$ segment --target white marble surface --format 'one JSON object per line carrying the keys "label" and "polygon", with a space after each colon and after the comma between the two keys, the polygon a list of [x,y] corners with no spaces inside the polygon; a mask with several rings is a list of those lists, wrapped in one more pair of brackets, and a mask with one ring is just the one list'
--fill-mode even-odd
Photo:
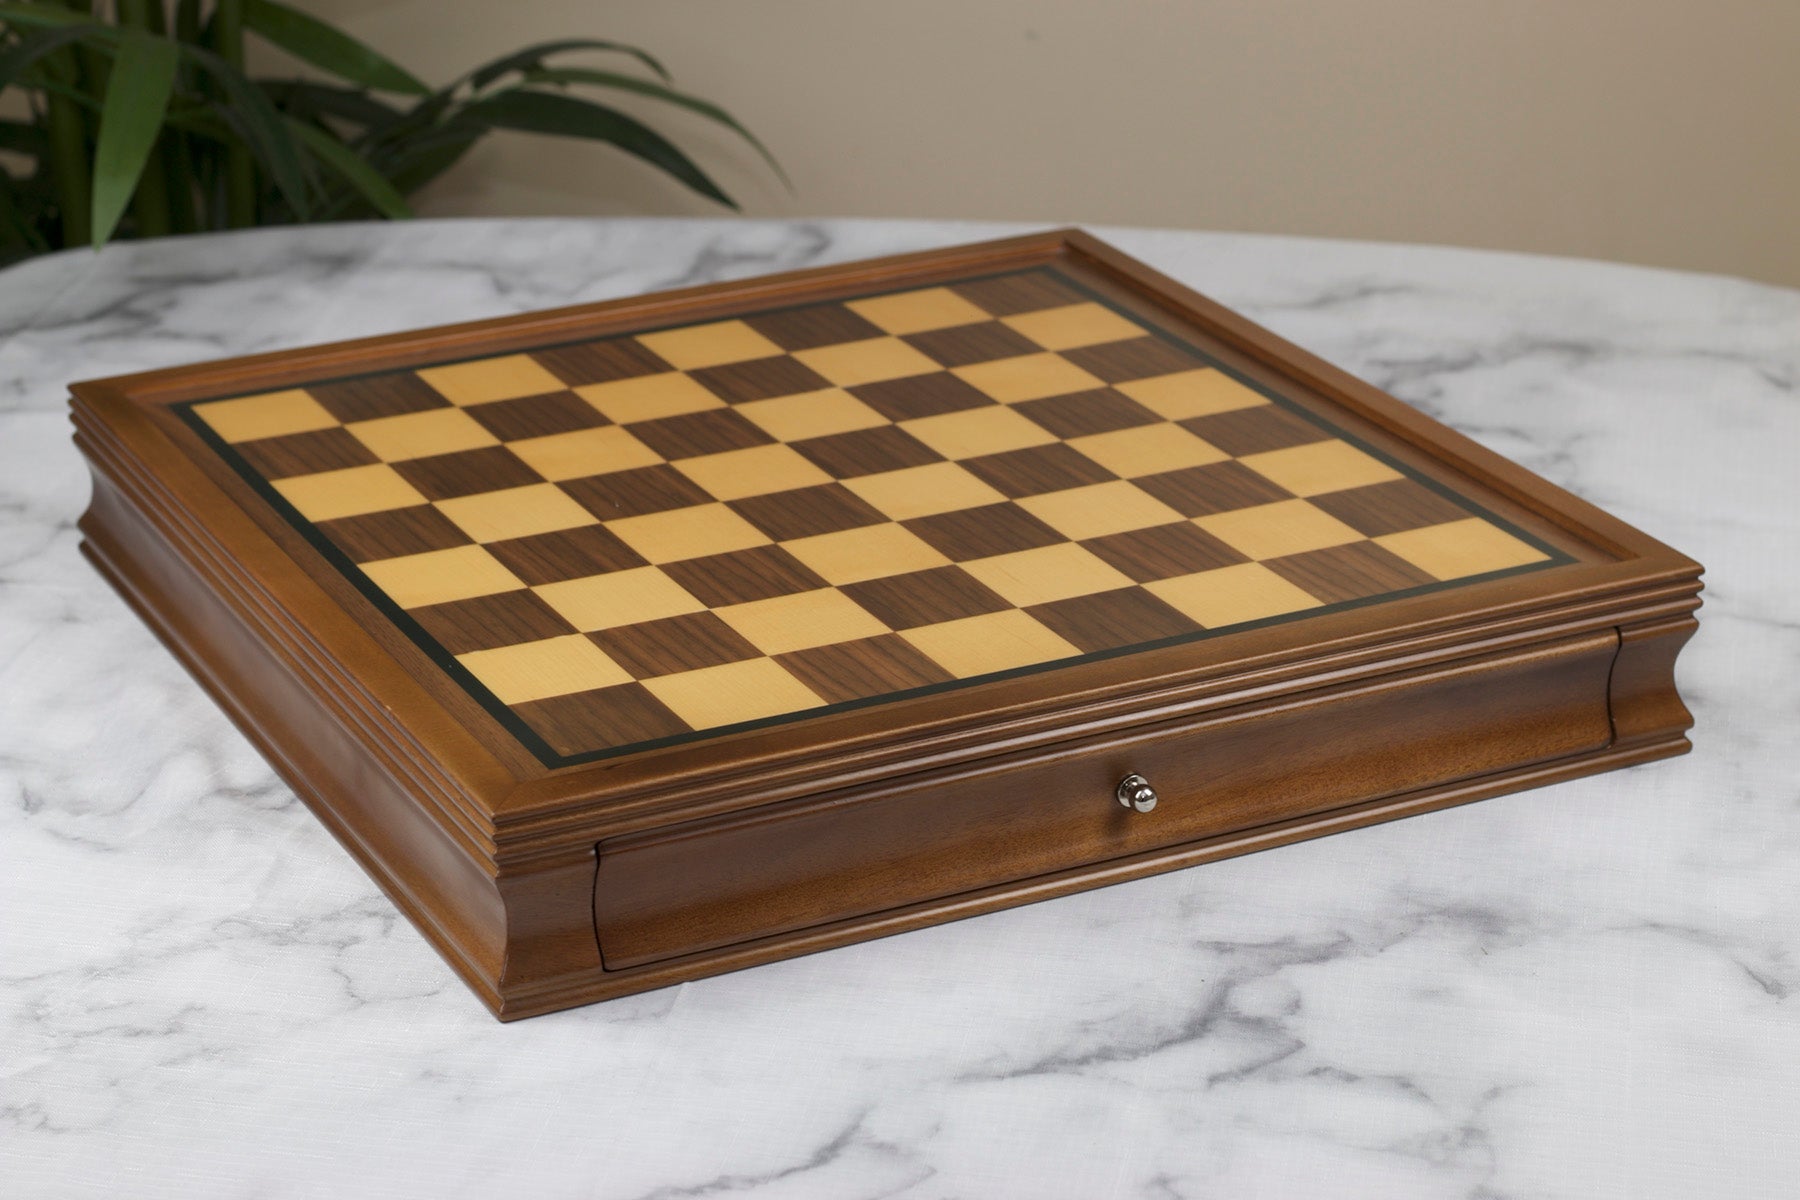
{"label": "white marble surface", "polygon": [[0,273],[0,1194],[10,1197],[1267,1197],[1793,1197],[1800,1184],[1800,292],[1599,264],[1421,248],[1121,230],[1101,234],[1707,563],[1707,608],[1679,672],[1699,722],[1692,756],[504,1027],[494,1023],[82,559],[74,526],[88,489],[63,416],[67,380],[991,236],[1001,227],[947,224],[558,221],[441,223],[274,232],[72,253]]}

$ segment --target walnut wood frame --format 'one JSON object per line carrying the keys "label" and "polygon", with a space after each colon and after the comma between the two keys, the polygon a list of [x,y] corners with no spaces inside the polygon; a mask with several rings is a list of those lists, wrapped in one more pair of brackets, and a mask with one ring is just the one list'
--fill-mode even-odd
{"label": "walnut wood frame", "polygon": [[[1691,721],[1674,688],[1674,658],[1695,627],[1700,565],[1352,377],[1078,231],[1066,231],[72,385],[76,440],[94,470],[94,501],[82,521],[83,550],[498,1017],[514,1019],[1679,753]],[[1150,321],[1176,325],[1233,366],[1478,502],[1568,555],[1567,565],[1188,643],[563,769],[546,769],[391,627],[168,410],[183,401],[287,387],[328,376],[527,349],[544,343],[1045,264],[1068,270]],[[1176,784],[1155,814],[1117,810],[1108,781],[1148,760]],[[796,848],[787,866],[732,890],[721,867],[772,838]],[[1277,744],[1306,751],[1292,774],[1272,780],[1245,747]],[[1025,805],[1019,790],[1036,787],[1049,802]]]}

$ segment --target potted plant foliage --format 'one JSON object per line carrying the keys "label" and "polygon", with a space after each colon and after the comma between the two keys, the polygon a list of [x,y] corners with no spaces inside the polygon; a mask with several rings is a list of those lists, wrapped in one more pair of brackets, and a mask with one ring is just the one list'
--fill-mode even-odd
{"label": "potted plant foliage", "polygon": [[[722,108],[671,88],[668,73],[653,56],[631,45],[585,38],[554,41],[515,50],[436,88],[333,26],[276,0],[122,0],[97,6],[89,0],[0,4],[0,83],[19,119],[0,120],[0,261],[124,236],[143,237],[270,224],[411,215],[406,198],[448,169],[488,132],[507,129],[610,143],[721,205],[736,206],[714,181],[672,142],[634,117],[590,98],[597,89],[628,92],[701,114],[741,135],[780,173],[762,144]],[[246,73],[245,43],[254,36],[317,69],[313,78],[262,78]],[[626,72],[593,64],[630,64]]]}

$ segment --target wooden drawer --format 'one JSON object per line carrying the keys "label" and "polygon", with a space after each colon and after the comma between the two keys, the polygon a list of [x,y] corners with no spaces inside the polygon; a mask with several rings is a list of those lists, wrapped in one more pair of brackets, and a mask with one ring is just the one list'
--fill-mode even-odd
{"label": "wooden drawer", "polygon": [[[1604,747],[1612,740],[1607,691],[1618,635],[1609,630],[1493,655],[1068,743],[1052,751],[986,762],[601,842],[594,916],[603,960],[612,971],[909,905]],[[1161,797],[1153,812],[1122,808],[1113,795],[1117,782],[1132,771],[1145,775]]]}

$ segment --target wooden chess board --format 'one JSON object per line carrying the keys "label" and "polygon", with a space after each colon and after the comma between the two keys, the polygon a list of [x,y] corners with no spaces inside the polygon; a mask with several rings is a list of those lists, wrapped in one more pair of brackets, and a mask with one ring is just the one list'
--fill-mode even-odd
{"label": "wooden chess board", "polygon": [[[78,437],[96,469],[87,551],[501,1015],[526,1014],[1683,749],[1669,669],[1696,606],[1697,565],[1080,234],[1061,234],[76,386]],[[1109,793],[1124,774],[1147,775],[1161,806],[1135,816]]]}
{"label": "wooden chess board", "polygon": [[360,589],[548,764],[559,764],[1161,644],[1567,561],[1548,545],[1232,371],[1197,347],[1152,329],[1054,269],[1041,266],[963,282],[755,312],[744,316],[189,404],[178,410]]}

